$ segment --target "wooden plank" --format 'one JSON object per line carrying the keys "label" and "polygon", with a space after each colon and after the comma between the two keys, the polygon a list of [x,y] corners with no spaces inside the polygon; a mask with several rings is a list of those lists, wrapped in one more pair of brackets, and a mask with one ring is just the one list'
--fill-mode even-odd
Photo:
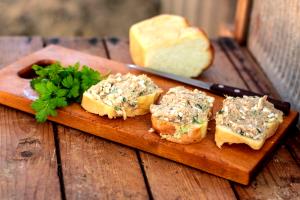
{"label": "wooden plank", "polygon": [[[278,0],[266,0],[264,1],[254,0],[250,20],[248,43],[248,47],[250,51],[276,88],[283,99],[285,99],[291,102],[294,109],[300,111],[300,56],[300,50],[299,46],[300,42],[300,33],[299,35],[300,25],[299,21],[300,15],[300,2],[297,0],[284,1]],[[298,122],[298,126],[300,127],[300,122]]]}
{"label": "wooden plank", "polygon": [[295,200],[300,198],[300,170],[296,163],[284,147],[281,147],[276,153],[271,160],[253,182],[248,186],[243,186],[235,184],[235,189],[241,199],[295,199]]}
{"label": "wooden plank", "polygon": [[233,39],[229,38],[220,38],[218,41],[226,54],[232,63],[237,72],[248,88],[255,92],[268,94],[275,98],[278,98],[279,96],[276,90],[272,84],[262,70],[253,60],[249,54],[245,54],[237,43]]}
{"label": "wooden plank", "polygon": [[30,54],[30,53],[39,49],[42,48],[42,41],[40,37],[19,37],[1,36],[0,39],[0,48],[1,52],[0,57],[0,68],[1,68],[13,62],[17,59],[23,56]]}
{"label": "wooden plank", "polygon": [[292,132],[290,133],[288,138],[287,139],[286,146],[289,151],[292,155],[296,162],[297,162],[298,166],[300,166],[300,130],[297,128],[294,129],[290,131]]}
{"label": "wooden plank", "polygon": [[[58,135],[61,152],[62,166],[65,185],[65,191],[67,199],[133,199],[147,199],[148,195],[135,151],[131,149],[77,130],[58,125]],[[106,55],[101,38],[59,38],[57,43],[55,38],[50,38],[46,40],[47,44],[55,43],[67,47],[75,49],[95,55],[106,57]]]}
{"label": "wooden plank", "polygon": [[153,155],[148,153],[141,152],[141,157],[143,164],[154,199],[196,199],[194,200],[203,199],[236,199],[233,191],[228,181],[224,179],[206,173],[183,165],[178,163],[167,160]]}
{"label": "wooden plank", "polygon": [[244,43],[246,40],[246,35],[248,27],[250,11],[251,7],[251,0],[238,0],[235,13],[235,22],[234,27],[235,25],[234,32],[234,37],[239,43],[240,44]]}
{"label": "wooden plank", "polygon": [[[168,161],[144,152],[140,152],[144,167],[152,194],[155,199],[175,199],[179,198],[186,199],[186,198],[193,199],[203,199],[207,198],[222,199],[234,199],[235,197],[233,192],[229,185],[228,181],[222,179],[193,169],[182,165],[178,163]],[[121,62],[128,63],[132,63],[128,48],[128,41],[125,39],[120,39],[113,43],[109,37],[106,41],[106,46],[110,54],[111,59]],[[210,72],[208,76],[212,76],[215,74]]]}
{"label": "wooden plank", "polygon": [[[34,119],[29,115],[1,105],[0,108],[0,147],[1,151],[0,158],[0,199],[60,199],[61,195],[59,185],[59,179],[57,175],[57,164],[54,139],[51,123],[37,124]],[[42,41],[40,37],[0,37],[0,66],[2,67],[31,52],[42,48]]]}
{"label": "wooden plank", "polygon": [[[299,198],[299,192],[295,192],[299,186],[299,179],[300,169],[291,155],[283,145],[275,154],[273,158],[259,174],[256,179],[248,186],[243,186],[236,184],[234,184],[235,189],[241,198],[246,199],[254,199],[252,198],[265,199],[269,198],[272,199],[276,198],[293,199]],[[239,73],[242,78],[251,90],[262,93],[268,93],[276,98],[280,97],[264,73],[253,59],[247,50],[239,47],[239,45],[231,39],[227,38],[221,38],[219,41],[226,54],[233,64],[235,68]],[[295,130],[289,130],[291,131],[288,138],[287,147],[291,149],[294,156],[299,162],[299,131]],[[288,166],[288,169],[282,170],[284,166]]]}

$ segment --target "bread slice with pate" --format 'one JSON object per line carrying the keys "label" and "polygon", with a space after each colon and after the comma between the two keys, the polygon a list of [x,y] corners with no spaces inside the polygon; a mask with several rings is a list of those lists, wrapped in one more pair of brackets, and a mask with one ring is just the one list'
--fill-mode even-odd
{"label": "bread slice with pate", "polygon": [[123,75],[119,73],[117,74],[109,75],[108,78],[102,81],[88,89],[83,95],[81,106],[89,112],[102,116],[107,115],[110,119],[123,116],[124,120],[128,117],[133,117],[139,115],[143,115],[149,113],[150,105],[154,103],[158,98],[162,91],[150,78],[145,75],[136,76],[130,73]]}
{"label": "bread slice with pate", "polygon": [[242,143],[246,144],[252,148],[256,150],[260,149],[268,138],[275,134],[278,127],[283,120],[283,113],[280,111],[274,108],[273,104],[267,101],[267,96],[261,97],[256,97],[244,96],[243,98],[237,97],[227,97],[223,102],[223,106],[221,110],[217,112],[216,117],[216,126],[215,139],[216,145],[220,148],[225,143],[233,144],[234,143]]}
{"label": "bread slice with pate", "polygon": [[200,141],[206,136],[208,121],[213,106],[214,98],[209,96],[205,93],[200,91],[196,89],[192,90],[187,89],[181,86],[179,86],[170,89],[162,98],[158,105],[151,105],[150,109],[152,125],[155,131],[156,131],[160,134],[161,138],[170,141],[177,143],[186,144],[195,143]]}

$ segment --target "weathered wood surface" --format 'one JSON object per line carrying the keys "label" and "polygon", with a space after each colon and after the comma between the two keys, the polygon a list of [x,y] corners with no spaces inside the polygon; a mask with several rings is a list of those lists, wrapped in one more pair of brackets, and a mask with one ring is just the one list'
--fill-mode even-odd
{"label": "weathered wood surface", "polygon": [[238,0],[237,3],[235,12],[234,31],[233,36],[235,40],[239,42],[239,44],[244,43],[246,39],[246,35],[249,21],[249,17],[251,9],[251,0]]}
{"label": "weathered wood surface", "polygon": [[280,95],[283,99],[287,99],[293,103],[293,107],[299,111],[300,111],[300,50],[300,33],[299,35],[300,25],[299,21],[300,15],[300,1],[296,0],[283,1],[281,0],[266,0],[262,1],[258,0],[254,0],[253,5],[249,30],[248,42],[248,46],[251,52],[260,65],[264,70],[272,82],[276,87]]}
{"label": "weathered wood surface", "polygon": [[[230,183],[231,187],[227,181],[190,168],[143,152],[139,152],[137,160],[141,161],[140,164],[141,168],[139,173],[144,172],[149,191],[153,193],[152,197],[159,199],[164,199],[164,197],[173,197],[197,199],[202,198],[220,199],[224,198],[231,199],[237,198],[242,199],[299,199],[299,165],[300,167],[299,159],[300,155],[299,146],[299,132],[296,130],[289,135],[283,145],[261,171],[253,182],[248,186],[242,186],[238,184]],[[62,160],[64,176],[68,173],[71,178],[68,179],[74,181],[68,184],[70,188],[66,199],[79,198],[89,194],[83,190],[90,191],[90,186],[84,187],[85,183],[87,185],[95,184],[98,188],[99,175],[108,179],[110,174],[115,173],[115,169],[111,170],[110,166],[116,166],[116,163],[105,162],[106,158],[101,160],[102,153],[93,152],[103,148],[106,154],[121,150],[118,145],[75,130],[58,126],[58,135]],[[248,87],[256,91],[260,91],[259,87],[272,90],[271,94],[276,97],[273,92],[272,87],[264,76],[265,76],[248,54],[247,50],[238,48],[244,53],[234,54],[230,54],[232,45],[224,46],[221,41],[217,47],[217,51],[223,51],[218,54],[215,66],[211,68],[212,73],[208,71],[201,77],[205,80],[209,80],[212,76],[221,82],[234,84],[241,87],[248,88],[243,84],[247,83]],[[2,120],[3,115],[7,121],[4,124],[1,120],[0,130],[1,138],[5,137],[13,141],[7,134],[15,134],[27,127],[30,120],[30,126],[40,126],[33,122],[33,118],[22,113],[5,107],[2,108],[16,114],[7,114],[7,111],[0,110],[0,116]],[[40,196],[35,196],[32,192],[32,186],[31,179],[26,179],[20,188],[2,181],[8,179],[1,179],[0,184],[1,189],[0,196],[2,200],[8,197],[22,197],[25,199],[44,199]],[[13,37],[11,38],[0,38],[8,45],[4,48],[7,53],[4,57],[12,60],[3,59],[0,55],[0,65],[4,66],[12,61],[18,56],[14,54],[21,51],[21,55],[36,49],[29,41],[29,46],[14,48],[9,40],[16,41],[17,39]],[[122,40],[117,43],[115,38],[109,38],[107,44],[112,43],[108,48],[113,59],[130,62],[128,51],[123,49],[128,49],[127,42]],[[91,38],[83,39],[77,38],[73,44],[72,39],[63,38],[62,42],[63,44],[67,39],[72,48],[76,48],[75,43],[84,43],[80,49],[87,52],[91,49],[97,56],[97,52],[103,52],[91,46],[95,46],[95,39]],[[60,195],[58,179],[56,185],[57,189],[53,191],[53,179],[47,177],[48,188],[42,187],[48,190],[43,193],[40,185],[35,194],[45,193],[45,198],[54,199]],[[94,160],[98,159],[106,163],[106,171],[101,167],[93,165],[98,161],[93,161],[90,168],[86,171],[83,167],[82,163],[77,159],[83,159],[83,162],[92,162],[87,158],[92,155]],[[227,66],[228,74],[232,73],[236,76],[229,79],[223,76],[223,74],[218,73],[217,66]],[[250,71],[252,78],[246,73],[239,72],[245,62],[253,68],[254,73]],[[101,188],[100,192],[94,198],[104,197],[108,197],[109,190]],[[85,172],[94,172],[91,170],[103,170],[95,176],[88,174],[88,178],[85,180]],[[20,174],[25,175],[18,172],[18,174],[14,173],[10,174],[10,180],[20,180]],[[10,152],[5,153],[1,153],[1,173],[3,163],[9,163],[4,156]],[[264,84],[259,86],[248,82],[251,80],[257,80],[257,77],[261,77],[256,82]],[[14,165],[14,169],[23,167],[22,162],[19,162]],[[54,142],[53,137],[47,138],[47,146]],[[42,139],[46,137],[44,131],[38,131],[35,134],[43,135]],[[53,166],[56,171],[56,163],[49,161],[48,166]],[[109,145],[118,150],[112,151],[108,151]],[[121,187],[124,192],[128,189],[127,185]],[[16,151],[9,146],[10,151],[13,155]],[[129,153],[129,160],[134,160],[137,158],[132,159],[133,154]],[[56,38],[52,38],[52,43],[61,40]],[[14,116],[12,120],[8,123],[8,119],[10,115]],[[15,125],[16,117],[18,115],[18,121],[19,126]],[[25,122],[26,126],[20,126],[20,122]],[[1,139],[1,152],[3,148],[3,139]],[[28,41],[31,39],[23,38],[22,41]],[[51,170],[45,164],[44,169]],[[72,172],[68,172],[71,168],[76,169]],[[49,125],[49,133],[53,128]],[[47,195],[47,193],[51,189],[51,195]],[[93,198],[91,193],[88,197]],[[50,43],[47,38],[46,43]],[[17,41],[16,45],[21,45]],[[79,143],[82,147],[77,147]],[[87,149],[87,151],[82,151],[82,149]],[[131,150],[125,147],[121,146],[123,148]],[[125,153],[122,150],[120,154]],[[56,162],[56,156],[53,158]],[[41,174],[39,170],[38,177]],[[241,58],[244,54],[245,58]],[[122,178],[126,175],[121,175]],[[81,40],[85,42],[78,42]],[[22,127],[18,129],[15,127]],[[9,132],[3,130],[9,130]]]}
{"label": "weathered wood surface", "polygon": [[[65,192],[67,199],[147,199],[148,195],[135,150],[114,143],[71,128],[58,125],[58,137],[59,141],[63,175],[64,177]],[[102,38],[48,38],[45,45],[56,44],[98,56],[107,57]]]}
{"label": "weathered wood surface", "polygon": [[[57,167],[56,152],[52,127],[51,123],[47,122],[43,124],[37,124],[33,118],[29,115],[4,106],[0,105],[0,191],[0,199],[60,199],[61,195],[60,190],[59,178],[57,175]],[[19,58],[43,47],[42,39],[39,37],[30,38],[26,37],[0,37],[0,68],[14,61]]]}
{"label": "weathered wood surface", "polygon": [[[149,114],[132,118],[125,120],[120,119],[110,120],[106,117],[102,117],[86,112],[77,104],[73,104],[64,108],[58,110],[58,117],[49,117],[49,120],[74,128],[108,139],[119,143],[155,154],[205,171],[218,176],[243,184],[248,184],[254,173],[260,164],[272,151],[277,144],[286,133],[288,128],[292,126],[297,117],[297,112],[291,111],[288,116],[284,117],[283,123],[279,127],[275,135],[266,141],[263,147],[258,151],[253,150],[245,145],[224,145],[221,150],[215,145],[214,136],[214,128],[213,121],[209,121],[207,135],[200,143],[186,145],[182,145],[161,140],[157,134],[147,132],[151,126]],[[0,82],[0,101],[1,103],[26,112],[34,113],[30,106],[31,100],[37,96],[29,85],[29,80],[20,77],[26,70],[30,70],[32,65],[43,60],[59,61],[64,65],[80,62],[102,72],[111,71],[111,73],[141,73],[136,71],[130,70],[122,63],[117,62],[83,53],[74,50],[52,45],[42,50],[21,59],[17,61],[0,71],[2,78]],[[152,80],[161,88],[166,91],[172,87],[180,85],[185,85],[157,76],[151,76]],[[215,95],[207,91],[207,93],[215,98],[214,106],[212,111],[214,115],[221,107],[223,97]],[[212,68],[221,70],[220,65],[213,65]],[[229,71],[224,64],[222,70]],[[219,59],[214,60],[217,62],[224,63]],[[233,73],[230,73],[227,78],[232,77]],[[248,157],[247,161],[243,160],[244,157]],[[217,73],[207,73],[208,75]],[[210,80],[210,76],[205,77]]]}

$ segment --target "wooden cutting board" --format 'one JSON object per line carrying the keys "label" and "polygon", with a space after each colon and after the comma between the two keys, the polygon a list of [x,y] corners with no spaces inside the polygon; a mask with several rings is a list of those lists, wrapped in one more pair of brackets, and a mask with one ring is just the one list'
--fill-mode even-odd
{"label": "wooden cutting board", "polygon": [[[298,117],[298,113],[292,110],[289,115],[284,117],[284,121],[280,126],[274,136],[267,140],[265,144],[261,150],[256,151],[243,144],[225,145],[220,149],[215,145],[214,138],[214,128],[215,124],[214,120],[210,121],[207,136],[199,143],[187,145],[182,145],[162,140],[157,134],[148,132],[151,127],[150,115],[139,116],[125,120],[121,119],[117,119],[111,120],[106,117],[102,117],[89,113],[82,109],[79,104],[75,103],[71,105],[59,110],[57,117],[49,117],[49,120],[74,128],[126,145],[166,158],[182,163],[218,176],[247,185],[259,167],[287,132],[290,127],[294,125]],[[23,58],[8,66],[0,70],[0,103],[29,113],[34,113],[30,106],[31,102],[37,97],[36,93],[32,90],[29,83],[34,74],[30,67],[34,64],[46,65],[59,60],[64,65],[73,64],[79,61],[81,65],[85,64],[103,73],[110,71],[113,73],[119,72],[124,73],[130,72],[136,74],[140,74],[140,72],[128,69],[124,64],[101,58],[58,46],[52,45]],[[166,91],[171,87],[184,84],[154,76],[149,75],[160,87]],[[207,93],[215,98],[215,102],[213,110],[214,113],[221,108],[223,97]],[[189,88],[193,88],[186,85],[184,85]]]}

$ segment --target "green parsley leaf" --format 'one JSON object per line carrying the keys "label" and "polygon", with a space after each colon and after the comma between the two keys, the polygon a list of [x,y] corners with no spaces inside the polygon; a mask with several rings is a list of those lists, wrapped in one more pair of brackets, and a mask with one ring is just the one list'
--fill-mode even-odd
{"label": "green parsley leaf", "polygon": [[73,84],[73,77],[70,75],[68,76],[62,80],[62,85],[67,88],[71,88]]}
{"label": "green parsley leaf", "polygon": [[77,63],[68,67],[64,67],[58,62],[49,65],[45,67],[37,65],[33,65],[32,68],[38,76],[31,80],[30,84],[33,89],[39,94],[39,98],[31,104],[32,109],[36,112],[36,119],[38,122],[42,122],[46,121],[49,115],[54,116],[58,115],[56,109],[60,107],[64,107],[73,102],[81,102],[82,94],[89,88],[100,81],[104,78],[100,73],[92,69],[87,66],[83,66],[81,72],[79,69],[81,64]]}

